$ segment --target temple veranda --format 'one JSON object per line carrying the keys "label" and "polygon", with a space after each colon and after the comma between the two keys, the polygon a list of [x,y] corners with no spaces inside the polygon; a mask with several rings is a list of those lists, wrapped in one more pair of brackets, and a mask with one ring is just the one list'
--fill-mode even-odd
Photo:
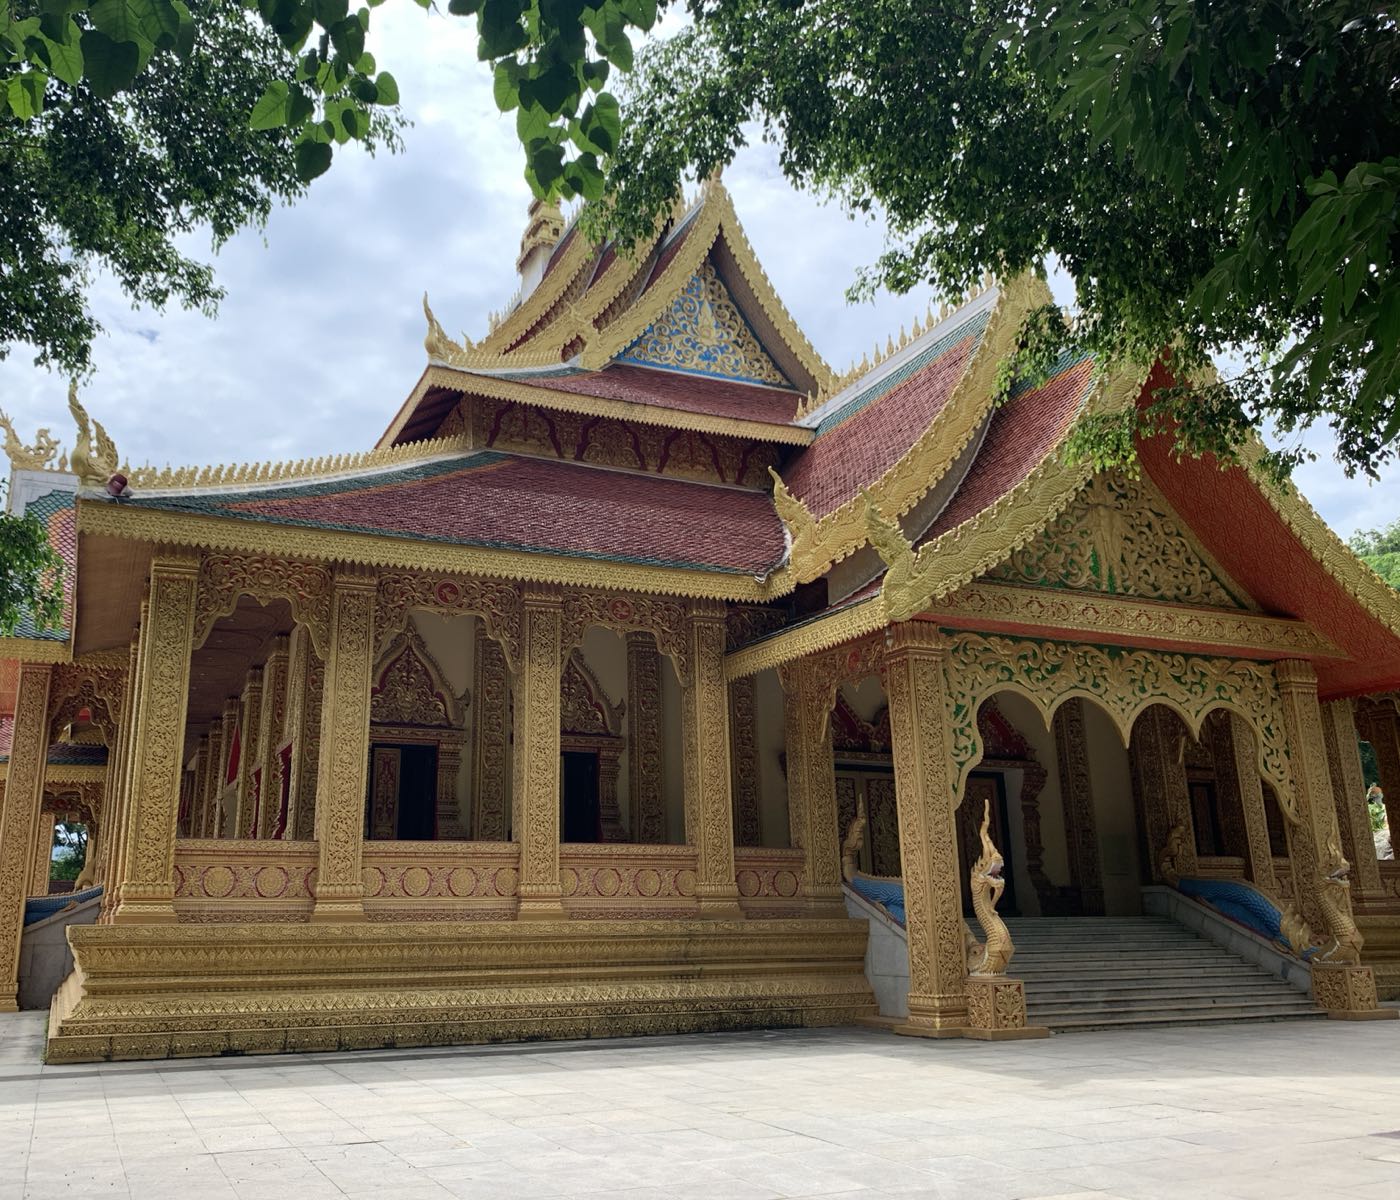
{"label": "temple veranda", "polygon": [[[1400,816],[1400,603],[1295,494],[1256,471],[1254,446],[1233,466],[1174,459],[1161,438],[1139,444],[1140,474],[1096,473],[1061,453],[1078,420],[1138,403],[1164,366],[1107,372],[1073,361],[995,406],[994,376],[1025,315],[1048,295],[1033,278],[995,282],[838,377],[790,320],[752,254],[722,184],[711,182],[635,257],[591,245],[550,208],[534,206],[519,259],[523,293],[479,343],[451,341],[428,309],[427,367],[374,450],[288,464],[155,470],[129,467],[75,393],[71,451],[43,430],[29,445],[7,424],[12,509],[39,515],[68,566],[64,626],[0,639],[0,1010],[51,1002],[50,1061],[419,1045],[866,1021],[910,1035],[1010,1038],[1043,1032],[1000,918],[1081,920],[1087,935],[1166,904],[1221,937],[1243,929],[1311,1011],[1358,1018],[1394,1015],[1376,1000],[1400,995],[1400,870],[1374,853],[1358,744],[1372,745],[1393,821]],[[88,863],[71,896],[49,896],[49,849],[57,820],[86,827]],[[875,926],[906,954],[890,984]]]}

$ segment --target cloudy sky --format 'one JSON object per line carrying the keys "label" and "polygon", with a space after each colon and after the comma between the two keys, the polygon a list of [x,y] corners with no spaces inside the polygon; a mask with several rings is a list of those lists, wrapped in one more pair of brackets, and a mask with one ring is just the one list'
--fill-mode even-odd
{"label": "cloudy sky", "polygon": [[[124,457],[157,465],[282,459],[372,446],[414,384],[425,362],[420,298],[426,289],[447,331],[482,336],[490,311],[503,305],[516,289],[514,262],[529,197],[511,121],[495,112],[487,70],[476,62],[474,22],[432,14],[403,2],[375,9],[373,50],[381,67],[395,72],[409,119],[403,154],[374,158],[346,149],[300,204],[276,212],[265,231],[248,231],[224,247],[214,262],[228,294],[215,321],[196,313],[133,311],[110,281],[99,281],[94,306],[107,332],[95,346],[96,377],[85,387],[85,404],[107,426]],[[884,244],[879,224],[850,222],[839,210],[794,192],[780,176],[772,150],[755,145],[725,175],[747,233],[777,289],[820,352],[840,370],[925,310],[927,292],[852,307],[842,298],[858,267],[872,261]],[[1331,458],[1331,444],[1324,430],[1311,438],[1320,459],[1297,474],[1304,493],[1343,536],[1400,516],[1400,471],[1376,486],[1346,479]],[[22,346],[0,365],[0,403],[27,440],[36,425],[48,424],[67,446],[71,441],[64,381],[33,366]],[[207,244],[194,243],[190,250],[207,257]]]}

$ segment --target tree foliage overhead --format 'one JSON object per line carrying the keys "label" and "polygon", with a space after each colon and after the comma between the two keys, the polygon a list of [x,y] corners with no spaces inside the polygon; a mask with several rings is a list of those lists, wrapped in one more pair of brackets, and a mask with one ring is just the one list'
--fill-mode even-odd
{"label": "tree foliage overhead", "polygon": [[[856,213],[881,208],[890,223],[892,246],[860,280],[857,293],[882,285],[901,292],[924,280],[954,296],[988,270],[1008,274],[1057,260],[1076,281],[1078,320],[1073,329],[1042,314],[1027,332],[1027,359],[1044,363],[1055,348],[1091,351],[1104,363],[1152,359],[1166,346],[1196,386],[1161,389],[1145,422],[1174,428],[1183,449],[1222,453],[1267,419],[1289,433],[1320,419],[1332,425],[1345,469],[1370,474],[1395,454],[1400,427],[1400,296],[1393,265],[1400,242],[1400,40],[1388,8],[1359,0],[1130,0],[689,0],[689,27],[640,54],[624,100],[622,140],[603,160],[613,200],[593,229],[630,238],[648,232],[687,172],[705,175],[731,160],[754,121],[780,148],[781,168],[796,186],[835,195]],[[495,60],[498,81],[563,53],[577,57],[579,42],[554,35],[580,4],[458,0],[459,10],[481,10],[482,54]],[[521,125],[531,180],[543,190],[560,189],[569,166],[548,165],[576,133],[577,94],[571,87],[530,93],[538,111]],[[1090,452],[1132,444],[1121,428],[1103,426],[1085,444]],[[1221,355],[1241,365],[1225,382],[1202,383],[1200,371]],[[1281,470],[1302,455],[1297,449],[1274,460]]]}
{"label": "tree foliage overhead", "polygon": [[[34,515],[13,515],[0,510],[0,606],[0,636],[13,636],[24,616],[29,616],[37,631],[55,628],[61,624],[63,609],[63,563],[50,543],[43,523]],[[0,502],[4,497],[3,485],[0,485]]]}
{"label": "tree foliage overhead", "polygon": [[[16,0],[0,28],[0,358],[21,342],[34,347],[38,361],[74,373],[88,368],[90,345],[99,327],[87,301],[93,271],[109,271],[133,302],[160,307],[172,300],[209,311],[221,296],[210,267],[185,255],[177,242],[181,235],[208,228],[216,246],[246,225],[264,222],[276,202],[293,200],[305,191],[308,170],[335,139],[322,128],[317,142],[268,117],[267,93],[284,93],[306,66],[265,21],[229,0],[193,0],[189,7],[163,0],[100,0],[89,8],[64,0]],[[354,136],[370,147],[396,147],[399,119],[390,108],[347,105],[339,94],[321,95],[321,112],[333,115],[340,138]],[[376,91],[376,99],[397,102],[392,80]],[[130,52],[114,50],[119,32],[132,38]]]}

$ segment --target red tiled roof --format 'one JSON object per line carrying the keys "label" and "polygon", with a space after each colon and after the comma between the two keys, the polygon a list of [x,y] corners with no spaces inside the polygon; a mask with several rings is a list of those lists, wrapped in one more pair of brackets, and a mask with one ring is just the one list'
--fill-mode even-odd
{"label": "red tiled roof", "polygon": [[1014,398],[996,410],[974,462],[957,491],[921,540],[921,545],[984,511],[1028,476],[1061,439],[1080,406],[1093,373],[1093,361],[1085,360],[1049,380],[1046,384]]}
{"label": "red tiled roof", "polygon": [[538,380],[535,385],[549,389],[714,416],[774,423],[790,423],[795,416],[798,399],[795,391],[677,372],[614,363],[597,372]]}
{"label": "red tiled roof", "polygon": [[485,451],[369,477],[233,495],[205,494],[138,497],[126,503],[222,516],[367,532],[423,540],[640,562],[707,570],[761,575],[777,564],[785,552],[784,531],[767,494],[682,480]]}
{"label": "red tiled roof", "polygon": [[918,372],[818,436],[815,442],[801,453],[784,474],[787,487],[819,518],[835,510],[877,479],[907,453],[946,404],[977,342],[976,336],[968,334]]}

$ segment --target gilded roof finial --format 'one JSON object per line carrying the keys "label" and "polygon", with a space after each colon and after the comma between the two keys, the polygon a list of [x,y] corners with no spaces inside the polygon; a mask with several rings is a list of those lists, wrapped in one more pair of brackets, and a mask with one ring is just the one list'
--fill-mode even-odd
{"label": "gilded roof finial", "polygon": [[71,471],[78,476],[81,486],[103,488],[114,473],[118,471],[119,457],[113,442],[100,422],[91,419],[78,399],[78,381],[74,379],[70,381],[68,405],[77,427],[77,435],[70,459]]}
{"label": "gilded roof finial", "polygon": [[33,445],[26,445],[21,442],[8,416],[0,409],[0,427],[5,433],[5,451],[15,469],[43,470],[47,468],[58,452],[59,444],[47,428],[38,428]]}
{"label": "gilded roof finial", "polygon": [[[547,259],[564,232],[564,220],[562,212],[557,203],[552,200],[547,201],[534,197],[531,201],[528,211],[526,228],[522,236],[520,252],[517,262],[517,270],[523,279],[530,273],[529,269],[537,258]],[[543,275],[543,262],[539,262],[539,274]]]}

